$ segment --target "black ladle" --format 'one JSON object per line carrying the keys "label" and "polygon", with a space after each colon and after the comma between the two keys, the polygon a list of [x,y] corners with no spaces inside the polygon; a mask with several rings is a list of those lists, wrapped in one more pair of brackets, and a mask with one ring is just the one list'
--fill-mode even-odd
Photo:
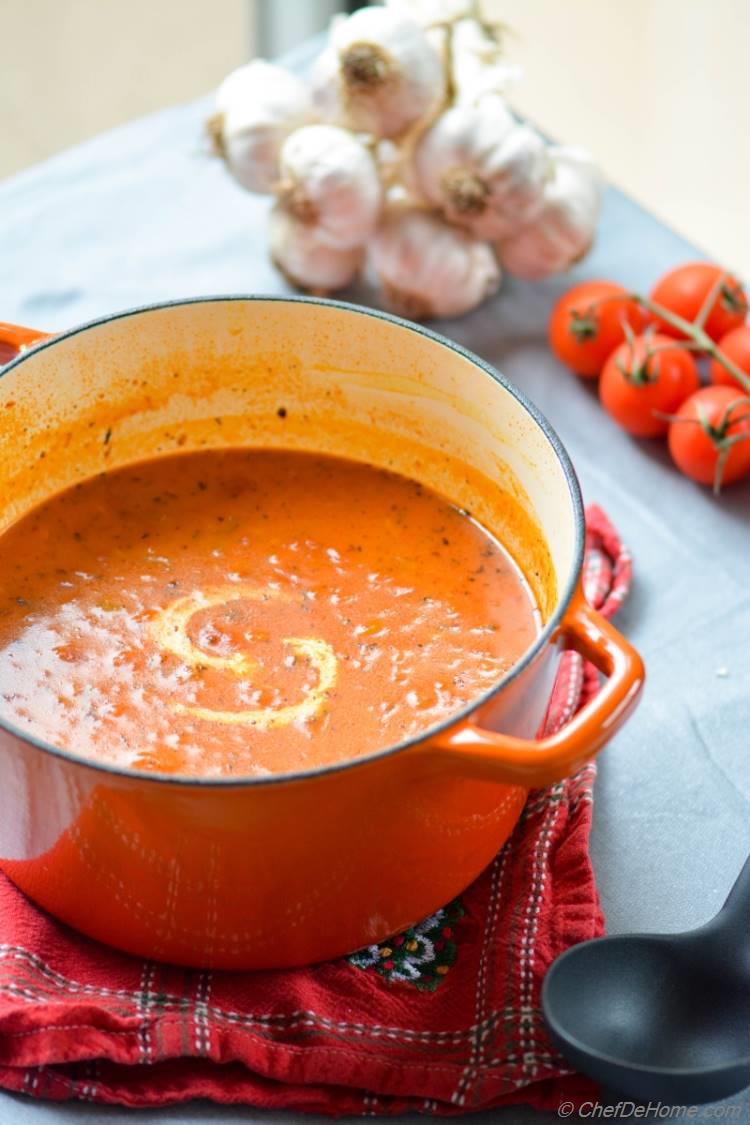
{"label": "black ladle", "polygon": [[591,940],[570,948],[553,963],[541,989],[543,1010],[552,1039],[570,1063],[607,1089],[640,1102],[659,1101],[671,1105],[687,1105],[720,1100],[750,1085],[750,861],[749,857],[720,912],[709,923],[687,933],[623,935]]}

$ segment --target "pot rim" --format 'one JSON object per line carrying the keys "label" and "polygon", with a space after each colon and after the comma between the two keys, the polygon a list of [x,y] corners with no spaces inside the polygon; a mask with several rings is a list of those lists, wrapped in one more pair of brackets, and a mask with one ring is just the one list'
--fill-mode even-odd
{"label": "pot rim", "polygon": [[457,354],[472,363],[513,397],[541,430],[553,449],[565,477],[571,502],[575,535],[574,557],[569,576],[553,613],[531,646],[495,684],[460,710],[412,737],[363,756],[297,772],[258,777],[195,777],[121,767],[87,758],[55,746],[17,727],[0,715],[0,729],[41,751],[77,766],[126,779],[178,786],[214,789],[240,789],[250,786],[282,785],[316,778],[360,767],[397,754],[431,739],[469,717],[490,701],[530,665],[546,645],[560,624],[576,590],[583,562],[585,538],[585,519],[580,485],[569,455],[555,430],[534,404],[493,366],[462,345],[428,328],[390,313],[349,302],[305,295],[221,294],[189,297],[152,303],[99,317],[54,335],[22,353],[0,369],[0,378],[41,352],[100,325],[147,313],[195,304],[217,304],[229,301],[304,304],[334,308],[360,316],[367,316],[393,324]]}

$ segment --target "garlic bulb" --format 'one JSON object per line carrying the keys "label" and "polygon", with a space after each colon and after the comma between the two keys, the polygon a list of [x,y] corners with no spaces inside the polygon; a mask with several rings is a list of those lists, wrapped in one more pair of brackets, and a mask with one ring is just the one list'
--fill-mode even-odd
{"label": "garlic bulb", "polygon": [[392,9],[372,6],[362,8],[332,26],[329,46],[322,54],[313,68],[312,81],[314,103],[323,117],[377,137],[398,137],[412,125],[437,111],[445,96],[446,83],[444,66],[438,51],[418,23]]}
{"label": "garlic bulb", "polygon": [[420,189],[428,200],[439,208],[449,221],[467,227],[476,237],[494,240],[504,237],[529,219],[541,204],[544,185],[552,171],[544,140],[529,126],[516,124],[504,101],[496,96],[487,96],[476,105],[455,106],[442,114],[419,141],[415,154],[415,170]]}
{"label": "garlic bulb", "polygon": [[500,271],[491,247],[465,232],[450,226],[435,215],[418,210],[395,211],[383,220],[371,244],[370,261],[388,303],[395,312],[415,319],[458,316],[472,309],[500,287]]}
{"label": "garlic bulb", "polygon": [[208,122],[208,129],[217,150],[224,158],[229,169],[237,181],[250,192],[269,193],[278,175],[279,151],[284,140],[289,133],[314,119],[311,94],[303,81],[280,67],[261,60],[254,60],[229,74],[219,88],[216,97],[216,113]]}
{"label": "garlic bulb", "polygon": [[517,277],[529,280],[538,280],[567,269],[584,256],[592,244],[600,211],[602,191],[601,177],[590,156],[584,150],[569,148],[554,148],[550,150],[555,174],[545,188],[542,206],[527,224],[498,242],[497,249],[504,268]]}
{"label": "garlic bulb", "polygon": [[488,28],[471,17],[454,22],[451,37],[451,67],[454,92],[454,104],[471,104],[490,94],[503,94],[511,84],[519,80],[522,75],[522,67],[504,62],[502,40],[499,29]]}
{"label": "garlic bulb", "polygon": [[381,199],[381,187],[375,162],[366,147],[351,133],[332,125],[311,125],[295,131],[284,141],[280,156],[280,181],[275,190],[282,207],[313,230],[318,243],[340,249],[348,249],[362,245],[371,237],[377,221]]}
{"label": "garlic bulb", "polygon": [[347,249],[337,249],[322,244],[317,240],[314,228],[297,219],[277,204],[271,212],[269,223],[270,250],[272,259],[281,272],[295,285],[303,289],[323,294],[343,288],[352,282],[359,272],[365,255],[361,248]]}

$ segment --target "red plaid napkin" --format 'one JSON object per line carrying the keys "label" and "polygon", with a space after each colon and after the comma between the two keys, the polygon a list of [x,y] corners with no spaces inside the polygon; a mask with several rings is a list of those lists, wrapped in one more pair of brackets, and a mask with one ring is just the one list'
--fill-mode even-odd
{"label": "red plaid napkin", "polygon": [[[0,875],[0,1086],[38,1097],[159,1107],[193,1098],[343,1115],[381,1115],[413,1111],[444,1115],[520,1101],[545,1109],[593,1095],[588,1081],[569,1072],[546,1036],[539,1007],[539,985],[550,962],[570,944],[601,934],[603,926],[588,850],[594,765],[569,780],[532,793],[516,831],[491,865],[458,900],[398,937],[346,959],[307,969],[240,974],[201,972],[136,960],[78,936],[34,907]],[[628,590],[631,560],[602,511],[589,507],[584,585],[589,600],[607,615],[614,614]],[[548,731],[561,726],[598,685],[596,674],[574,654],[565,654],[546,722]]]}

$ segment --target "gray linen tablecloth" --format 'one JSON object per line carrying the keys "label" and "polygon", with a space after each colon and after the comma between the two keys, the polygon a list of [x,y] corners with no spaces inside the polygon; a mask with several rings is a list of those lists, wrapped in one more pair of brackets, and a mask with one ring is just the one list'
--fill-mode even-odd
{"label": "gray linen tablecloth", "polygon": [[[650,677],[641,709],[599,760],[592,851],[609,930],[678,930],[704,922],[720,905],[750,846],[750,482],[730,489],[719,499],[678,475],[662,445],[632,442],[601,410],[592,389],[559,367],[545,347],[545,325],[553,299],[576,279],[605,276],[644,290],[664,268],[699,255],[695,249],[618,191],[608,189],[597,247],[573,275],[534,285],[506,279],[499,296],[461,320],[434,324],[436,328],[492,362],[539,406],[563,438],[580,476],[585,498],[604,506],[635,554],[634,593],[617,621],[643,653]],[[170,109],[108,133],[0,184],[0,319],[52,330],[143,303],[203,294],[284,293],[290,289],[267,260],[265,222],[268,200],[242,192],[203,147],[200,128],[209,102]],[[131,1120],[129,1111],[78,1105],[48,1105],[0,1094],[0,1124],[28,1125]],[[170,1111],[141,1111],[139,1121],[173,1123],[262,1121],[293,1125],[295,1114],[274,1115],[195,1104]],[[545,1117],[518,1109],[491,1115],[510,1125]],[[750,1094],[732,1100],[741,1107],[739,1120],[750,1120]],[[362,289],[343,294],[345,298],[370,302],[372,295]]]}

